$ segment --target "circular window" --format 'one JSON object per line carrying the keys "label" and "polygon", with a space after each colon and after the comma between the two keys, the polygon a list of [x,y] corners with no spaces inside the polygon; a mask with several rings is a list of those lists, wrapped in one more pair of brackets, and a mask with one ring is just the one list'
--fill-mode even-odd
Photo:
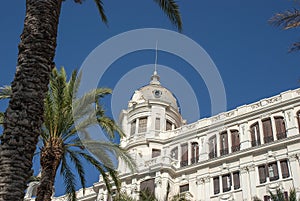
{"label": "circular window", "polygon": [[155,97],[157,98],[161,97],[162,92],[159,90],[154,90],[153,92]]}

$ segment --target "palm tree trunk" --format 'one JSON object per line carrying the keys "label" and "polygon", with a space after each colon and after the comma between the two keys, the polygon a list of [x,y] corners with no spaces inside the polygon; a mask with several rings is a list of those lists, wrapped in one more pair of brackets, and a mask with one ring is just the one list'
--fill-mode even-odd
{"label": "palm tree trunk", "polygon": [[62,144],[58,144],[58,146],[56,146],[51,143],[51,144],[47,145],[42,149],[41,154],[40,160],[41,162],[41,167],[42,169],[40,183],[37,189],[37,196],[35,200],[36,201],[51,201],[51,196],[52,198],[54,184],[55,180],[56,172],[62,157],[63,149]]}
{"label": "palm tree trunk", "polygon": [[62,0],[26,0],[26,14],[23,31],[21,37],[21,41],[19,45],[19,52],[18,56],[17,69],[14,80],[11,85],[13,93],[6,111],[5,115],[3,136],[1,137],[0,152],[0,201],[18,201],[23,200],[27,180],[32,174],[31,168],[33,156],[41,129],[43,120],[44,104],[44,98],[48,89],[49,76],[54,65],[53,61],[55,53],[56,45],[57,30]]}

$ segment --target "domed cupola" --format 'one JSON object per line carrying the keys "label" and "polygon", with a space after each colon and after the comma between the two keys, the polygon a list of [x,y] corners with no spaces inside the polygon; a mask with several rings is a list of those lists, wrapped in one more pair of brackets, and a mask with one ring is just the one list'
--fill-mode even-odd
{"label": "domed cupola", "polygon": [[140,136],[148,137],[159,136],[161,132],[172,130],[182,126],[185,122],[182,118],[176,98],[171,91],[161,85],[159,76],[155,70],[149,84],[135,91],[131,99],[128,104],[128,109],[121,112],[120,116],[120,120],[122,128],[125,133],[127,138],[130,138]]}

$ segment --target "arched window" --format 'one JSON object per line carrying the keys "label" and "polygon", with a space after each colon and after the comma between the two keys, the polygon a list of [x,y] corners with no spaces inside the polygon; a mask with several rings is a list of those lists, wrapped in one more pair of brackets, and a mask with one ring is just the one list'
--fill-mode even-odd
{"label": "arched window", "polygon": [[171,130],[172,130],[172,122],[168,120],[166,120],[166,131]]}
{"label": "arched window", "polygon": [[131,125],[131,129],[130,133],[131,135],[135,134],[136,128],[136,120],[135,120],[133,121],[132,121]]}
{"label": "arched window", "polygon": [[262,120],[263,127],[264,143],[268,143],[274,141],[272,128],[271,119],[269,118]]}
{"label": "arched window", "polygon": [[180,161],[181,167],[187,166],[188,164],[188,144],[186,143],[184,144],[182,144],[181,147],[181,163]]}
{"label": "arched window", "polygon": [[228,146],[228,136],[227,131],[225,131],[221,133],[220,136],[220,153],[221,157],[223,155],[225,155],[229,153]]}
{"label": "arched window", "polygon": [[216,135],[213,136],[209,138],[209,157],[210,159],[213,158],[217,157],[217,148]]}
{"label": "arched window", "polygon": [[147,117],[143,117],[139,119],[139,122],[138,133],[146,132],[147,130]]}
{"label": "arched window", "polygon": [[259,125],[257,121],[256,123],[255,123],[250,126],[251,140],[252,147],[257,146],[261,144],[260,138]]}
{"label": "arched window", "polygon": [[287,137],[286,134],[286,128],[284,118],[280,116],[276,116],[278,117],[274,117],[275,121],[276,128],[276,132],[277,140],[283,139]]}
{"label": "arched window", "polygon": [[235,152],[240,150],[240,138],[239,131],[237,130],[232,130],[230,131],[231,133],[232,149],[232,152]]}
{"label": "arched window", "polygon": [[197,142],[192,142],[191,145],[191,164],[197,163],[199,158],[199,146]]}

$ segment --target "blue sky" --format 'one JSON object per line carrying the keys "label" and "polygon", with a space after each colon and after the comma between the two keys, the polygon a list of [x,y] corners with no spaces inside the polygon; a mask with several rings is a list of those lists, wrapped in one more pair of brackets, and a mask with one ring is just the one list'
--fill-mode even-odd
{"label": "blue sky", "polygon": [[[284,31],[271,26],[267,22],[270,17],[278,12],[300,6],[292,0],[260,0],[246,1],[234,0],[220,1],[212,0],[195,1],[179,1],[183,22],[183,34],[194,40],[206,50],[216,65],[223,80],[226,91],[228,110],[268,97],[275,95],[281,92],[299,87],[300,69],[299,70],[300,57],[299,52],[288,54],[288,48],[291,43],[300,39],[298,30]],[[104,1],[106,11],[109,21],[108,27],[101,22],[96,7],[91,0],[85,1],[82,5],[76,4],[68,0],[63,3],[59,27],[58,42],[55,60],[57,67],[64,66],[69,73],[75,68],[79,69],[84,60],[93,49],[106,40],[118,34],[135,29],[146,28],[160,28],[172,30],[176,30],[154,2],[149,0],[115,1]],[[17,58],[17,46],[19,42],[19,37],[22,31],[25,11],[25,1],[12,0],[3,2],[0,8],[0,25],[1,29],[0,36],[0,85],[7,85],[13,80]],[[207,89],[203,81],[186,62],[164,52],[159,52],[158,63],[172,68],[182,75],[190,84],[193,88],[199,103],[199,107],[201,112],[200,117],[210,116],[210,102]],[[100,86],[107,86],[113,88],[124,75],[135,67],[154,63],[154,51],[145,51],[129,54],[119,59],[109,68],[100,82]],[[99,180],[93,170],[89,167],[88,186]],[[150,76],[146,74],[144,80],[137,87],[147,84]],[[104,101],[109,112],[111,106],[109,98]],[[3,101],[0,105],[0,110],[5,110],[7,104]],[[56,187],[58,195],[62,193],[61,186]],[[194,117],[186,117],[189,122],[196,121]],[[175,81],[173,86],[166,86],[171,90],[177,87]],[[134,91],[128,91],[129,97]],[[163,83],[164,77],[160,77]]]}

